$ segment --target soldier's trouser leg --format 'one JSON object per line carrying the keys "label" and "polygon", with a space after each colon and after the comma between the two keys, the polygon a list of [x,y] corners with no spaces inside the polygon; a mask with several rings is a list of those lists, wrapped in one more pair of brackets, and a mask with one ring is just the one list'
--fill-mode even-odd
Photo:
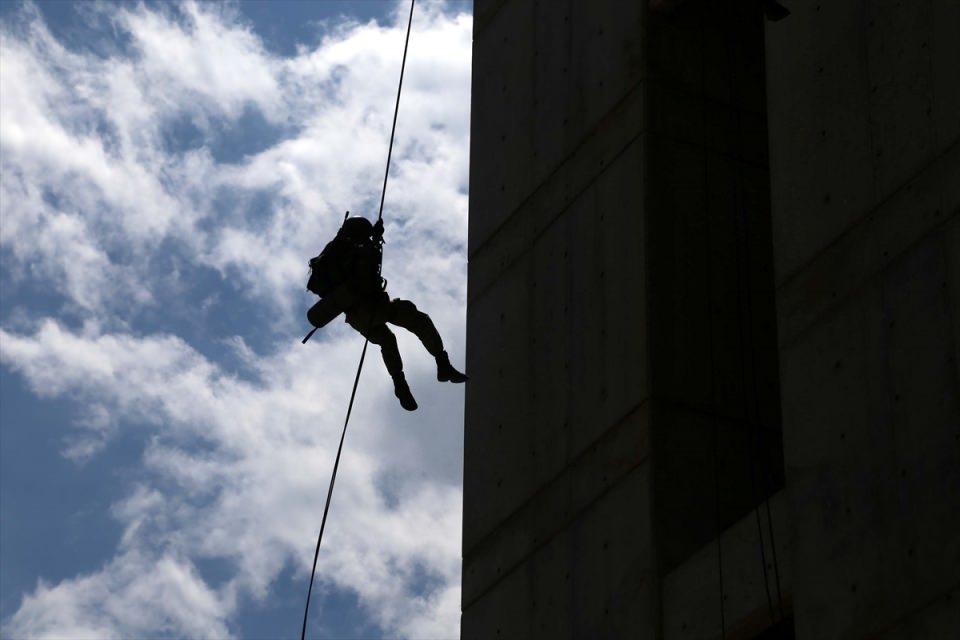
{"label": "soldier's trouser leg", "polygon": [[414,303],[400,299],[393,299],[390,304],[390,312],[387,322],[406,329],[418,337],[428,352],[436,358],[444,352],[442,339],[429,316],[418,310]]}
{"label": "soldier's trouser leg", "polygon": [[352,322],[348,315],[347,322],[370,342],[379,346],[384,364],[392,378],[403,374],[403,366],[395,335],[385,324],[364,325],[358,322]]}

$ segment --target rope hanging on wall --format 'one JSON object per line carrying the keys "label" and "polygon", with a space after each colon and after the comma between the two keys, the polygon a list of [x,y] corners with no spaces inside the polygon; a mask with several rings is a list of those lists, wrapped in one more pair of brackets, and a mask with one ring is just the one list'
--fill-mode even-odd
{"label": "rope hanging on wall", "polygon": [[[300,640],[305,640],[309,609],[320,547],[328,515],[346,433],[352,411],[369,341],[365,339],[350,397],[343,427],[327,493],[321,524],[317,540],[306,601]],[[407,29],[392,125],[385,171],[378,214],[378,221],[382,220],[385,196],[391,161],[404,74],[413,16],[415,0],[411,0]],[[304,342],[313,334],[312,330]],[[377,270],[382,269],[382,259],[381,265]]]}
{"label": "rope hanging on wall", "polygon": [[[746,396],[748,385],[746,360],[741,360],[742,389],[744,394],[743,417],[751,427],[752,449],[747,452],[754,514],[757,528],[759,555],[766,599],[772,626],[785,619],[785,615],[778,560],[770,505],[771,483],[769,464],[766,457],[760,422],[759,393],[756,366],[753,362],[751,380],[755,415],[751,418]],[[740,252],[750,252],[747,230],[746,212],[742,197],[745,179],[741,162],[734,158],[735,171],[733,188],[734,198],[734,216],[737,263],[737,297],[741,312],[752,313],[753,303],[749,284],[744,282],[744,266]],[[717,555],[719,582],[720,620],[721,639],[726,637],[725,587],[723,577],[723,568],[719,497],[719,457],[717,445],[719,433],[715,424],[714,439],[715,492],[717,503]],[[761,512],[761,505],[765,507],[777,606],[775,610],[771,589]],[[728,38],[726,45],[727,63],[730,69],[733,92],[737,90],[737,63]],[[778,5],[774,0],[764,0],[768,19],[779,20],[790,12],[780,7],[786,13],[778,13],[774,18],[769,11],[769,5]],[[704,81],[705,69],[703,64],[701,77],[702,107],[705,115],[707,107]],[[737,139],[743,139],[741,113],[736,111]],[[746,342],[742,320],[739,337],[742,350]],[[762,495],[758,492],[757,481],[758,475],[762,483]],[[728,6],[726,15],[729,20],[735,20]],[[704,165],[705,181],[707,169],[705,161]]]}
{"label": "rope hanging on wall", "polygon": [[[750,480],[759,547],[759,555],[771,625],[785,619],[778,558],[770,505],[771,483],[769,464],[766,455],[761,423],[759,400],[758,375],[755,362],[751,361],[751,383],[753,398],[753,419],[750,415],[746,394],[744,398],[743,414],[751,428],[752,449],[746,453],[750,463]],[[737,297],[742,311],[745,305],[748,317],[753,314],[753,298],[750,285],[745,281],[747,268],[740,253],[749,253],[748,223],[743,198],[743,192],[745,180],[742,163],[735,160],[734,201],[734,212],[737,264]],[[765,507],[774,582],[776,590],[777,606],[775,610],[771,586],[761,513],[761,506]],[[778,21],[790,13],[774,0],[766,0],[764,9],[767,19]],[[731,43],[728,38],[726,45],[727,62],[730,68],[732,88],[735,92],[738,87],[736,56],[731,50]],[[746,360],[741,360],[742,387],[745,395],[748,387]],[[741,112],[736,110],[737,139],[744,139]],[[744,357],[743,346],[747,343],[742,321],[740,327],[741,356]],[[730,21],[736,20],[728,6],[727,16]],[[762,482],[761,495],[758,491],[757,482],[758,476]],[[751,330],[750,345],[754,342]]]}

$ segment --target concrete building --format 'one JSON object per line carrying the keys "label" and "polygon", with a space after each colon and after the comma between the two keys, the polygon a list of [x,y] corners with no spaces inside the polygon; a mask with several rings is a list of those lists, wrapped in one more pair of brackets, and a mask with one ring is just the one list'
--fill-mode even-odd
{"label": "concrete building", "polygon": [[465,640],[507,638],[883,638],[960,638],[960,1],[951,0],[783,0],[793,14],[779,22],[764,21],[759,1],[681,0],[475,0],[469,250],[468,365],[465,436],[462,636]]}

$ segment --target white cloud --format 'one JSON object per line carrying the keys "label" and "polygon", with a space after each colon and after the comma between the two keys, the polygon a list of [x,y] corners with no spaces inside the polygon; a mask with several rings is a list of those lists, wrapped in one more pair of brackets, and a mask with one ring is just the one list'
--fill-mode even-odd
{"label": "white cloud", "polygon": [[268,56],[254,33],[237,23],[233,6],[187,2],[178,6],[184,17],[178,21],[162,13],[140,10],[120,10],[114,18],[117,25],[130,35],[139,58],[136,64],[137,72],[144,79],[140,87],[148,93],[150,101],[172,111],[200,109],[236,118],[248,103],[254,103],[271,119],[282,118],[279,108],[282,98],[277,77],[279,62]]}
{"label": "white cloud", "polygon": [[[76,431],[63,453],[80,461],[93,458],[118,430],[140,428],[150,443],[141,460],[130,460],[139,482],[111,512],[126,531],[113,559],[96,571],[27,593],[4,630],[17,637],[225,637],[242,599],[265,599],[285,565],[307,570],[360,342],[345,327],[328,329],[322,343],[279,342],[257,357],[240,336],[228,339],[248,375],[240,376],[172,333],[144,334],[137,315],[150,305],[171,306],[201,322],[208,308],[185,309],[171,293],[177,271],[156,273],[156,262],[174,250],[193,267],[208,266],[241,283],[239,296],[271,309],[272,325],[256,327],[266,334],[303,327],[305,261],[332,234],[345,208],[370,215],[378,201],[405,25],[348,24],[331,31],[318,46],[286,59],[271,54],[231,7],[187,2],[176,10],[110,5],[105,16],[130,44],[105,55],[67,49],[49,33],[35,10],[26,9],[24,30],[4,24],[0,45],[0,241],[8,281],[34,283],[59,294],[64,310],[46,318],[18,298],[0,334],[0,357],[39,397],[67,397],[77,405]],[[420,638],[457,636],[459,620],[460,534],[459,437],[462,395],[455,387],[438,387],[421,346],[400,332],[401,347],[414,390],[431,394],[417,415],[401,415],[375,350],[370,352],[317,574],[323,586],[354,591],[373,622],[391,634]],[[385,269],[393,294],[410,298],[432,314],[456,359],[463,341],[471,19],[426,4],[415,18],[387,203],[388,240]],[[218,163],[211,146],[251,107],[287,134],[237,162]],[[168,128],[184,121],[202,133],[202,145],[187,151],[169,147]],[[231,571],[221,584],[205,578],[200,564],[207,559],[225,560]],[[230,302],[216,289],[206,299],[221,312]]]}
{"label": "white cloud", "polygon": [[40,582],[34,593],[26,596],[11,621],[8,630],[12,637],[27,637],[39,640],[109,640],[115,638],[180,636],[195,638],[229,638],[230,634],[222,617],[222,611],[231,607],[205,584],[189,561],[171,556],[146,557],[135,550],[118,556],[99,572],[52,586]]}
{"label": "white cloud", "polygon": [[[340,425],[342,402],[351,381],[342,373],[354,365],[356,341],[323,345],[328,357],[317,361],[315,353],[294,346],[259,363],[261,383],[250,383],[228,375],[174,336],[136,338],[126,335],[80,335],[48,321],[32,335],[0,332],[4,364],[23,375],[35,393],[44,396],[66,395],[108,409],[111,419],[148,428],[154,439],[144,457],[144,481],[113,513],[125,527],[122,554],[100,571],[51,588],[41,585],[11,620],[12,633],[53,634],[74,625],[92,629],[101,623],[116,637],[172,630],[172,625],[227,624],[236,594],[263,599],[286,562],[306,569]],[[460,487],[434,478],[404,477],[404,453],[383,447],[389,428],[382,405],[357,408],[318,572],[321,581],[356,592],[374,620],[388,630],[419,637],[428,632],[449,638],[456,633],[459,585]],[[105,607],[121,608],[107,585],[127,584],[139,570],[171,582],[115,587],[152,597],[156,589],[202,588],[213,612],[193,621],[176,618],[177,609],[145,620],[112,615]],[[229,559],[236,572],[226,584],[213,590],[190,567],[191,559]],[[364,395],[391,398],[383,376],[367,372]],[[428,593],[419,593],[413,579],[423,572],[438,583]],[[392,475],[394,500],[388,500],[379,487],[382,475]],[[60,608],[69,597],[74,599],[66,614],[43,612]],[[456,452],[430,451],[427,455],[450,455]],[[70,625],[56,626],[68,614]]]}
{"label": "white cloud", "polygon": [[[46,265],[62,278],[50,278],[80,309],[100,313],[105,300],[88,292],[123,285],[112,297],[119,300],[151,282],[144,266],[163,237],[181,242],[201,262],[241,276],[252,291],[289,314],[304,274],[304,258],[319,250],[317,239],[330,234],[346,208],[370,216],[378,203],[403,39],[402,29],[370,23],[336,31],[315,48],[290,59],[271,58],[248,28],[225,22],[216,5],[185,3],[180,21],[167,14],[126,5],[111,20],[131,38],[133,55],[102,58],[68,51],[35,17],[25,37],[9,31],[0,44],[3,65],[0,108],[0,210],[4,226],[1,242],[19,262]],[[451,17],[426,4],[418,15],[410,53],[387,206],[388,221],[405,223],[394,229],[391,247],[435,253],[465,239],[470,40],[470,18],[464,14]],[[297,133],[236,165],[216,165],[206,148],[187,153],[169,153],[162,142],[165,128],[185,119],[213,136],[212,120],[234,121],[247,106],[255,106],[270,120],[289,123]],[[62,241],[52,222],[64,214],[74,219],[76,227],[94,231],[70,240],[84,258],[82,270],[63,263]],[[218,210],[213,200],[224,191],[236,200],[234,210]],[[392,265],[397,283],[413,276],[399,271],[407,255]],[[268,209],[253,196],[269,193]],[[148,303],[150,295],[141,292],[138,303]]]}

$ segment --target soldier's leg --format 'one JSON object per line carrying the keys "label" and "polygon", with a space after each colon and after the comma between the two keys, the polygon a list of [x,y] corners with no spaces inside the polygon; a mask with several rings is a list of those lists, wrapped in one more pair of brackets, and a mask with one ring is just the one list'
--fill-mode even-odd
{"label": "soldier's leg", "polygon": [[402,359],[398,347],[396,338],[392,331],[384,324],[379,324],[369,328],[365,331],[361,332],[371,343],[379,346],[381,351],[381,355],[386,368],[392,377],[403,375],[403,368]]}
{"label": "soldier's leg", "polygon": [[372,343],[380,347],[382,359],[388,371],[392,377],[403,374],[403,366],[395,335],[385,324],[373,322],[373,314],[364,309],[346,313],[346,322]]}
{"label": "soldier's leg", "polygon": [[387,322],[406,329],[418,337],[428,352],[436,358],[444,352],[442,339],[429,316],[418,310],[414,303],[400,299],[393,299],[390,304],[390,311]]}
{"label": "soldier's leg", "polygon": [[347,322],[371,342],[380,347],[383,361],[393,380],[395,393],[402,407],[410,412],[418,408],[404,375],[402,361],[397,344],[396,338],[392,331],[383,323],[371,323],[362,315],[348,313]]}
{"label": "soldier's leg", "polygon": [[418,310],[414,303],[399,299],[394,299],[390,304],[390,312],[388,316],[388,322],[406,329],[415,334],[420,340],[429,353],[435,357],[437,364],[437,377],[439,381],[448,381],[456,383],[461,383],[467,380],[466,376],[454,368],[450,363],[448,355],[444,349],[442,339],[429,316]]}

